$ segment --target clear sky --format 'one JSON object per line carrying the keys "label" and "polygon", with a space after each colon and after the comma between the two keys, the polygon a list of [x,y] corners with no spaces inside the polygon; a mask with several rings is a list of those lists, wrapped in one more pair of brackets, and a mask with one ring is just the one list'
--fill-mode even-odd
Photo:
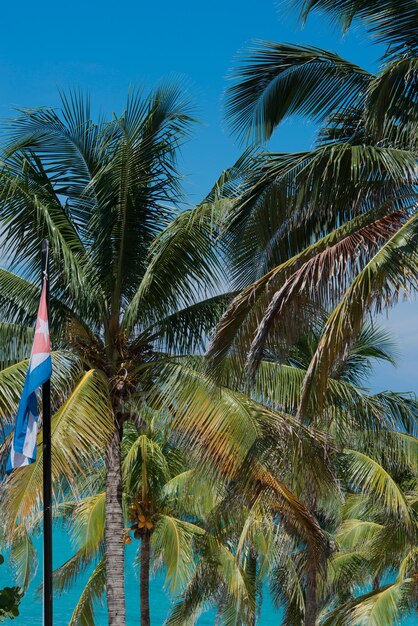
{"label": "clear sky", "polygon": [[[58,89],[79,88],[89,92],[96,111],[110,115],[123,109],[129,87],[133,85],[151,87],[164,78],[182,77],[196,104],[196,116],[200,121],[193,138],[183,149],[183,166],[186,190],[192,205],[207,192],[222,170],[232,164],[241,152],[223,124],[222,101],[228,70],[236,64],[236,54],[256,39],[309,44],[329,49],[370,70],[376,70],[381,52],[358,26],[342,39],[323,16],[311,18],[303,30],[298,24],[296,14],[289,9],[290,2],[235,0],[214,0],[210,3],[200,3],[189,0],[146,2],[129,0],[112,2],[93,0],[62,2],[47,0],[13,2],[3,3],[0,30],[0,119],[10,119],[16,106],[58,105]],[[398,369],[380,368],[373,382],[375,389],[417,390],[418,338],[416,323],[418,308],[416,304],[405,304],[390,312],[387,324],[398,335],[401,356]],[[302,150],[312,146],[315,128],[304,120],[292,118],[280,128],[270,146],[277,151]]]}

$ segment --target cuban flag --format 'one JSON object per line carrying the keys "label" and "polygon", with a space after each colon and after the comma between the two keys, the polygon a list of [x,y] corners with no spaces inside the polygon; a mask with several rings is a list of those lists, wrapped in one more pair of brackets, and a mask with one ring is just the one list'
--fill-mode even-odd
{"label": "cuban flag", "polygon": [[46,279],[44,279],[38,312],[33,345],[27,373],[17,413],[11,451],[6,469],[9,474],[13,469],[33,463],[36,458],[37,421],[38,417],[36,390],[51,377],[52,369],[52,364],[50,352],[50,343],[46,291]]}

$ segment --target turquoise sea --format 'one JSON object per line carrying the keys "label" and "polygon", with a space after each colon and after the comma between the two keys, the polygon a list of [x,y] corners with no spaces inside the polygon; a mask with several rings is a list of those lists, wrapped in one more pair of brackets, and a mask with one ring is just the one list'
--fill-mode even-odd
{"label": "turquoise sea", "polygon": [[[42,601],[37,589],[42,580],[42,568],[39,567],[36,575],[20,606],[20,616],[11,622],[15,626],[42,626]],[[134,563],[136,546],[134,541],[133,545],[127,546],[127,574],[126,578],[127,622],[128,626],[137,626],[139,622],[139,584],[136,567]],[[54,599],[54,626],[67,626],[74,607],[82,590],[87,574],[80,578],[70,591]],[[162,626],[169,610],[170,604],[170,598],[163,588],[164,582],[164,576],[158,575],[151,580],[151,618],[153,626]],[[72,547],[69,539],[62,530],[55,530],[54,535],[54,567],[57,567],[72,555]],[[274,608],[269,597],[266,593],[263,602],[259,626],[284,626],[281,613]],[[11,572],[7,568],[5,563],[0,569],[0,587],[11,584]],[[98,606],[96,613],[96,626],[107,626],[105,606]],[[214,626],[214,614],[206,613],[199,618],[198,626]],[[402,621],[402,626],[417,626],[416,618],[410,618]],[[41,550],[42,545],[40,538],[37,542],[37,548]]]}

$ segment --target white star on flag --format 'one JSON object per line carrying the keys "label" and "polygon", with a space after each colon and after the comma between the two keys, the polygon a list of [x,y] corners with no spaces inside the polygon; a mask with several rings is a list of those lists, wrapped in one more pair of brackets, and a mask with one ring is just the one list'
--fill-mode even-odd
{"label": "white star on flag", "polygon": [[34,334],[42,334],[44,337],[45,342],[49,336],[48,321],[43,320],[40,318],[38,318],[39,325],[36,330]]}

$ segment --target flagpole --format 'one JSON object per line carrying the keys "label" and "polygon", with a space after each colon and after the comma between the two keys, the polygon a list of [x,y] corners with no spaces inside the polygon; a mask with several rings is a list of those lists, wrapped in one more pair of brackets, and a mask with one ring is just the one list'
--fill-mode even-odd
{"label": "flagpole", "polygon": [[[43,586],[44,590],[43,603],[44,626],[53,626],[53,602],[52,563],[52,491],[51,476],[52,472],[51,463],[51,417],[50,394],[50,380],[48,379],[42,386],[43,442],[43,545],[43,561],[44,565],[43,576]],[[48,316],[49,321],[49,245],[48,240],[42,240],[42,287],[45,279],[46,285],[46,296]]]}

